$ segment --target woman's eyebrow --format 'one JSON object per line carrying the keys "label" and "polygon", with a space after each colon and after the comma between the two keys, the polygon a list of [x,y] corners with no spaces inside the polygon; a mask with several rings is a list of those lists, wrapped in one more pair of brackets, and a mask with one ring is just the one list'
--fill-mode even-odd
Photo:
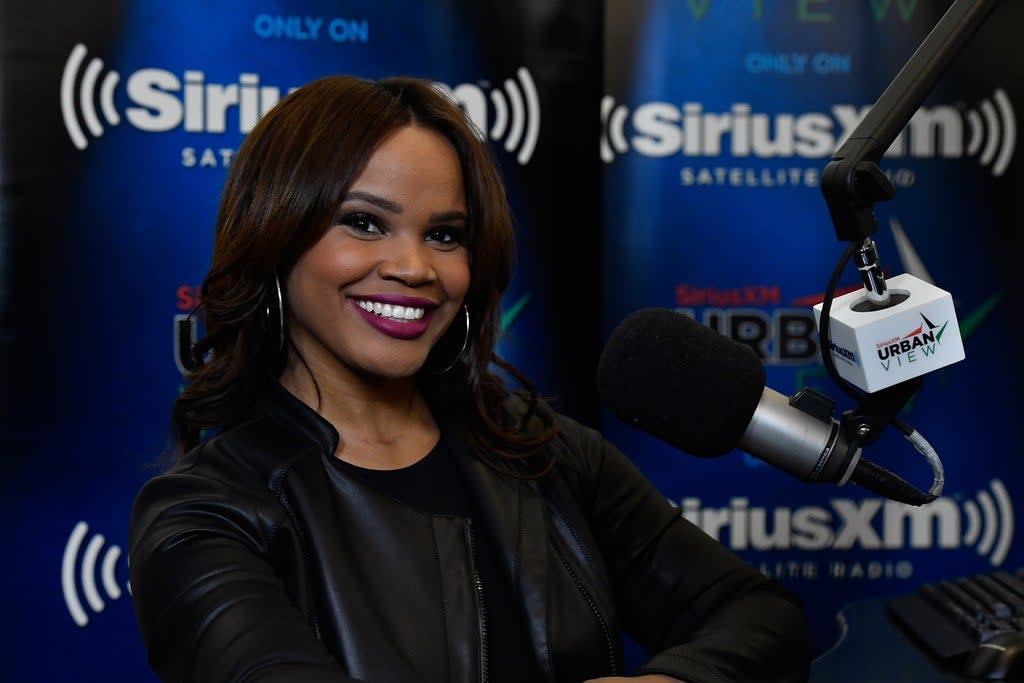
{"label": "woman's eyebrow", "polygon": [[430,222],[443,222],[468,221],[468,215],[466,212],[459,210],[453,210],[451,211],[441,212],[430,215]]}
{"label": "woman's eyebrow", "polygon": [[[403,213],[403,207],[399,204],[395,202],[365,191],[352,191],[345,196],[343,201],[364,201],[378,207],[391,213],[398,214]],[[460,210],[452,210],[431,214],[429,222],[468,221],[468,216],[467,212]]]}
{"label": "woman's eyebrow", "polygon": [[392,201],[367,192],[357,191],[349,192],[342,201],[360,200],[371,204],[389,212],[399,214],[403,212],[402,206]]}

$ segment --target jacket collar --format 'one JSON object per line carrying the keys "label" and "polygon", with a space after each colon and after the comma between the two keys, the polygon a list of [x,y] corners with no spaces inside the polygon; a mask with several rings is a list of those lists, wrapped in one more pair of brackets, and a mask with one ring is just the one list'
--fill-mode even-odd
{"label": "jacket collar", "polygon": [[339,436],[333,425],[296,396],[282,386],[276,379],[269,383],[260,406],[261,412],[283,423],[312,441],[329,456],[336,452],[339,442]]}

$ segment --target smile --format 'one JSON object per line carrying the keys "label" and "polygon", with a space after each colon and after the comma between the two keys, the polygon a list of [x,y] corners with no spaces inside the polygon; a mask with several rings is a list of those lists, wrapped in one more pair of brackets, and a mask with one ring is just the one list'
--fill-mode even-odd
{"label": "smile", "polygon": [[361,300],[357,300],[356,303],[360,308],[368,312],[381,317],[400,322],[409,321],[416,321],[422,319],[425,313],[425,309],[418,307],[408,307]]}
{"label": "smile", "polygon": [[431,301],[416,297],[390,297],[392,301],[387,301],[388,297],[382,296],[371,299],[350,298],[351,303],[355,311],[376,331],[393,338],[405,340],[417,339],[426,333],[429,327],[437,306]]}

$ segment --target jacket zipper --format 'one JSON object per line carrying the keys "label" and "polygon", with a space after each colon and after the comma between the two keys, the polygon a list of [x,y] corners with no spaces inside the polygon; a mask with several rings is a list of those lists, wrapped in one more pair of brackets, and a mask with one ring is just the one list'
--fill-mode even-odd
{"label": "jacket zipper", "polygon": [[568,520],[562,512],[559,506],[552,504],[548,507],[557,515],[571,535],[577,547],[582,552],[587,563],[590,567],[591,571],[597,573],[597,568],[587,545],[581,539],[574,526]]}
{"label": "jacket zipper", "polygon": [[466,534],[467,541],[471,552],[470,559],[472,574],[477,601],[480,631],[480,677],[481,683],[486,683],[488,679],[488,650],[486,604],[484,597],[483,585],[479,572],[479,557],[478,550],[472,530],[472,519],[467,519]]}
{"label": "jacket zipper", "polygon": [[559,558],[560,561],[569,574],[577,588],[588,604],[600,627],[608,649],[610,669],[610,676],[618,676],[618,669],[613,640],[608,627],[595,602],[576,573],[566,559],[561,551],[555,543],[551,544]]}
{"label": "jacket zipper", "polygon": [[[617,664],[614,645],[610,632],[594,600],[557,546],[552,543],[557,555],[590,607],[602,630],[608,649],[612,676],[617,675]],[[582,552],[586,561],[590,566],[591,570],[596,572],[593,559],[586,544],[582,542],[574,527],[565,517],[558,506],[552,504],[550,508],[558,517],[569,532],[577,546]]]}
{"label": "jacket zipper", "polygon": [[[305,591],[306,603],[310,609],[310,623],[316,638],[321,639],[316,606],[315,607],[312,587],[309,581],[305,581]],[[290,519],[301,544],[304,548],[306,546],[305,539],[292,507],[286,496],[278,489],[277,494],[279,500],[285,509]],[[304,560],[307,576],[314,576],[312,560],[307,550]]]}

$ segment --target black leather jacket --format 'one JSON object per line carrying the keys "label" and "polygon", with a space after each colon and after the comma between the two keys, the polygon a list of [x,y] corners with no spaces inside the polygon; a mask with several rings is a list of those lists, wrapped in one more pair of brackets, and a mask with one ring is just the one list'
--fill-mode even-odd
{"label": "black leather jacket", "polygon": [[642,672],[666,674],[690,683],[799,682],[808,679],[809,649],[803,611],[796,599],[680,516],[626,457],[594,431],[561,417],[559,435],[548,445],[557,465],[538,482],[500,475],[461,445],[454,447],[466,477],[483,501],[484,520],[424,514],[379,493],[329,463],[339,438],[332,426],[279,386],[253,418],[201,444],[172,469],[143,485],[131,517],[129,558],[134,604],[151,665],[163,681],[365,681],[379,683],[487,681],[487,626],[478,609],[473,560],[474,524],[488,524],[521,598],[536,659],[546,682],[580,683],[587,678],[624,674],[620,629],[653,653]]}

